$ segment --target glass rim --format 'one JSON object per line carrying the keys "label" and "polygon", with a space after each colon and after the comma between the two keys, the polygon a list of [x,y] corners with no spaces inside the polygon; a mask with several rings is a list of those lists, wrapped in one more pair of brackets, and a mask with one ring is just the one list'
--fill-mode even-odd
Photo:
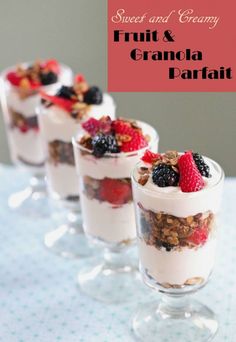
{"label": "glass rim", "polygon": [[[144,124],[151,128],[153,130],[154,134],[154,138],[149,141],[147,146],[141,149],[134,151],[129,152],[109,153],[105,153],[105,155],[101,158],[97,158],[100,159],[108,157],[106,158],[119,158],[132,156],[144,153],[145,150],[149,148],[153,143],[158,144],[159,140],[159,135],[156,129],[151,125],[145,122],[140,120],[132,119],[128,118],[128,120],[133,120],[137,122],[138,123]],[[92,155],[92,151],[87,148],[86,148],[78,143],[77,138],[78,134],[77,134],[72,137],[72,143],[74,147],[78,149],[88,153],[88,154]]]}
{"label": "glass rim", "polygon": [[160,197],[164,198],[173,199],[173,200],[183,198],[194,198],[200,196],[205,193],[211,191],[223,183],[225,176],[224,170],[222,168],[219,164],[210,158],[203,156],[204,159],[209,160],[212,164],[212,165],[216,166],[219,172],[219,178],[216,183],[215,183],[208,187],[206,187],[199,191],[193,192],[183,192],[177,193],[169,192],[171,193],[157,191],[153,189],[149,189],[139,183],[138,182],[135,177],[135,174],[139,166],[141,166],[146,165],[141,161],[139,161],[135,166],[131,173],[131,177],[132,183],[135,187],[140,189],[142,191],[151,194],[155,194],[156,197]]}

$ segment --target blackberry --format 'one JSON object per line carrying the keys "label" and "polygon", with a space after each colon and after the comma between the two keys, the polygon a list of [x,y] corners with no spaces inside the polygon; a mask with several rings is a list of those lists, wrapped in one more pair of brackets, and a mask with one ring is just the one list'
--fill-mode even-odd
{"label": "blackberry", "polygon": [[194,161],[198,169],[202,176],[207,177],[207,178],[211,177],[210,173],[210,169],[208,165],[205,162],[202,156],[198,153],[192,153]]}
{"label": "blackberry", "polygon": [[108,152],[113,153],[119,153],[120,151],[120,149],[114,136],[112,135],[107,135],[106,137],[108,145]]}
{"label": "blackberry", "polygon": [[84,94],[84,102],[88,104],[97,104],[97,105],[102,103],[103,97],[102,91],[97,87],[95,86],[91,86],[88,91]]}
{"label": "blackberry", "polygon": [[162,163],[161,163],[153,169],[152,175],[152,179],[154,183],[160,187],[177,186],[179,181],[179,175],[172,167],[172,166]]}
{"label": "blackberry", "polygon": [[65,86],[61,86],[61,88],[57,91],[56,96],[57,96],[61,98],[68,99],[72,99],[70,98],[74,95],[76,95],[74,91],[73,87]]}
{"label": "blackberry", "polygon": [[40,74],[40,78],[42,85],[49,85],[57,82],[58,78],[57,74],[55,74],[55,73],[51,71],[47,73],[42,73]]}
{"label": "blackberry", "polygon": [[108,142],[108,141],[107,137],[103,134],[98,134],[92,139],[92,143],[93,153],[95,157],[100,158],[107,152],[109,147]]}
{"label": "blackberry", "polygon": [[167,252],[171,251],[171,249],[175,246],[171,244],[166,242],[162,242],[162,246],[166,249]]}

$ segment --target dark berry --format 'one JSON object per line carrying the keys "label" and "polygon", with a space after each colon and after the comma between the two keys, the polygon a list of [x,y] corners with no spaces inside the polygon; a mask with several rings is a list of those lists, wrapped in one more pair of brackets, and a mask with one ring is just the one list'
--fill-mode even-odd
{"label": "dark berry", "polygon": [[167,252],[171,251],[171,249],[175,246],[171,244],[166,242],[162,242],[162,246],[166,249]]}
{"label": "dark berry", "polygon": [[27,119],[26,121],[29,128],[38,128],[38,120],[37,116],[33,116],[28,118]]}
{"label": "dark berry", "polygon": [[120,149],[117,143],[116,138],[112,135],[107,135],[106,137],[108,145],[108,152],[113,153],[119,153],[120,151]]}
{"label": "dark berry", "polygon": [[92,139],[92,143],[93,153],[95,157],[100,158],[107,152],[109,147],[107,137],[103,134],[98,134]]}
{"label": "dark berry", "polygon": [[57,74],[55,74],[55,73],[51,71],[47,73],[42,73],[40,74],[40,78],[42,85],[49,85],[57,82],[58,78]]}
{"label": "dark berry", "polygon": [[57,92],[55,96],[66,99],[71,99],[72,96],[76,95],[74,91],[73,87],[65,86],[61,86],[61,87]]}
{"label": "dark berry", "polygon": [[194,161],[198,169],[202,176],[207,177],[207,178],[211,177],[210,173],[210,169],[208,165],[205,162],[202,156],[198,153],[192,153]]}
{"label": "dark berry", "polygon": [[88,91],[84,94],[84,102],[88,104],[97,104],[97,105],[102,103],[103,97],[102,91],[97,87],[95,86],[91,86]]}
{"label": "dark berry", "polygon": [[152,179],[154,183],[160,187],[177,186],[179,181],[179,174],[169,165],[161,163],[153,169],[152,175]]}

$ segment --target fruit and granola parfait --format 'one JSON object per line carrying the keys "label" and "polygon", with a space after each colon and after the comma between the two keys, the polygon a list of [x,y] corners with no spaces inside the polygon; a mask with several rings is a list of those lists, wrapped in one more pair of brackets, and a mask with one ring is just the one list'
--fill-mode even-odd
{"label": "fruit and granola parfait", "polygon": [[55,60],[47,60],[31,63],[25,63],[8,69],[1,74],[1,100],[9,141],[11,155],[13,162],[31,168],[42,169],[45,160],[45,156],[41,144],[36,109],[40,102],[40,97],[39,93],[40,89],[55,90],[58,88],[60,83],[70,83],[72,78],[72,72],[70,68],[59,63]]}
{"label": "fruit and granola parfait", "polygon": [[80,182],[81,209],[82,209],[84,229],[87,235],[103,242],[111,244],[128,244],[134,241],[136,237],[136,229],[132,195],[130,174],[134,166],[138,161],[143,153],[147,148],[157,151],[158,137],[155,129],[143,122],[124,119],[120,118],[116,120],[112,120],[108,117],[104,117],[99,120],[92,118],[82,124],[85,134],[79,135],[74,143],[75,156]]}
{"label": "fruit and granola parfait", "polygon": [[89,86],[85,79],[82,75],[77,75],[74,80],[74,84],[70,86],[61,86],[56,93],[52,94],[41,91],[42,103],[39,115],[39,123],[47,153],[46,168],[47,179],[50,192],[54,198],[58,198],[75,202],[79,200],[78,191],[78,180],[76,174],[72,143],[72,138],[81,128],[81,123],[90,117],[99,118],[105,113],[109,113],[113,119],[115,116],[115,105],[111,96],[102,92],[97,86]]}
{"label": "fruit and granola parfait", "polygon": [[173,151],[169,151],[163,154],[156,154],[147,150],[134,171],[132,179],[134,199],[136,208],[140,265],[141,271],[147,284],[154,286],[158,285],[165,289],[179,289],[185,288],[187,292],[194,286],[202,286],[207,280],[211,273],[214,263],[216,247],[216,217],[219,207],[224,175],[219,165],[212,160],[191,151],[180,153]]}

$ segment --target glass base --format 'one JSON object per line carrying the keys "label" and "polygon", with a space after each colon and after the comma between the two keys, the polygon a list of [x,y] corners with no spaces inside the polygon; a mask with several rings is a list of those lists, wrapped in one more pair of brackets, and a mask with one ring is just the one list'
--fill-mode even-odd
{"label": "glass base", "polygon": [[95,249],[88,241],[85,236],[83,232],[81,215],[78,213],[74,213],[70,212],[67,217],[69,222],[60,226],[56,229],[46,234],[44,240],[46,247],[56,254],[68,258],[81,258],[90,257],[94,255]]}
{"label": "glass base", "polygon": [[132,329],[135,336],[138,340],[147,342],[162,341],[188,342],[193,341],[203,342],[212,340],[218,329],[218,323],[213,312],[209,308],[197,301],[192,301],[182,304],[181,305],[183,298],[172,298],[168,296],[162,296],[165,298],[157,304],[157,302],[147,303],[142,305],[134,317],[133,322]]}
{"label": "glass base", "polygon": [[45,187],[37,188],[30,186],[23,190],[18,192],[11,195],[8,200],[8,204],[10,208],[18,213],[27,217],[36,218],[49,218],[51,211],[50,205],[51,206],[50,202],[48,198],[46,189]]}
{"label": "glass base", "polygon": [[119,253],[114,257],[118,260],[113,261],[113,255],[109,260],[111,253],[109,252],[104,258],[99,261],[98,259],[89,261],[86,266],[78,275],[78,284],[83,292],[94,299],[106,303],[124,303],[128,301],[136,300],[144,295],[147,296],[148,292],[146,286],[142,283],[139,271],[135,264],[129,263],[128,258],[124,264],[121,256],[121,260],[119,260]]}

